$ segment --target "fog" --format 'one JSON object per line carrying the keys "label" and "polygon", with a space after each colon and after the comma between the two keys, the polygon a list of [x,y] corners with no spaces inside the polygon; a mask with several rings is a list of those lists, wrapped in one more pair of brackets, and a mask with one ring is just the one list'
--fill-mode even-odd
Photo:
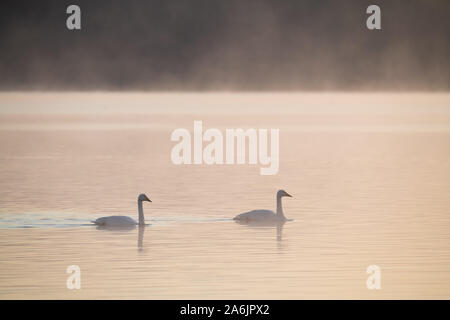
{"label": "fog", "polygon": [[[369,1],[298,0],[270,1],[219,0],[75,1],[17,1],[5,1],[0,16],[0,90],[184,90],[188,91],[217,90],[257,91],[264,90],[389,90],[450,90],[450,4],[449,0]],[[81,30],[70,31],[66,27],[66,6],[77,3],[81,8]],[[366,9],[372,3],[381,7],[381,30],[367,30],[366,25]]]}

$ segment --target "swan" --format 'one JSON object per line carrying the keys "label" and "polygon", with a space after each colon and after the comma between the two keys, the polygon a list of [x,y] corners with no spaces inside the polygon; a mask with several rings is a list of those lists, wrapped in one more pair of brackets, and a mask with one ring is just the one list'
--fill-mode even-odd
{"label": "swan", "polygon": [[277,203],[277,208],[276,213],[270,210],[254,210],[240,214],[234,217],[233,220],[244,222],[283,222],[287,220],[283,213],[281,198],[284,197],[293,197],[284,190],[279,190],[276,195]]}
{"label": "swan", "polygon": [[153,202],[144,194],[140,194],[137,201],[138,203],[139,220],[138,224],[134,219],[126,216],[111,216],[103,217],[99,218],[92,222],[98,226],[107,227],[133,227],[137,225],[141,226],[145,225],[143,209],[143,201]]}

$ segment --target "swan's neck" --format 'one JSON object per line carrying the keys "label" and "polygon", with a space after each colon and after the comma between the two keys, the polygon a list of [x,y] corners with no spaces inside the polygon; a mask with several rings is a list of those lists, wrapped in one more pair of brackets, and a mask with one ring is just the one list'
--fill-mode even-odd
{"label": "swan's neck", "polygon": [[139,225],[141,226],[145,225],[144,215],[143,210],[143,205],[142,201],[138,200],[138,204],[139,220]]}
{"label": "swan's neck", "polygon": [[283,212],[282,205],[281,196],[277,196],[277,210],[276,212],[277,216],[281,217],[281,218],[285,219],[284,213]]}

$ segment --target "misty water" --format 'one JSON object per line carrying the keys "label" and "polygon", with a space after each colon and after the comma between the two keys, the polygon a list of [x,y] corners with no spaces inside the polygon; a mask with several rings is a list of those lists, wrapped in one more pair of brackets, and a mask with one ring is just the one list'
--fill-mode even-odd
{"label": "misty water", "polygon": [[[450,95],[410,93],[396,94],[311,93],[299,94],[262,93],[247,94],[215,93],[200,94],[92,93],[1,93],[0,98],[0,298],[64,298],[212,299],[397,298],[450,298]],[[173,165],[169,154],[176,143],[170,140],[171,132],[179,127],[193,131],[193,120],[202,120],[204,128],[253,128],[280,128],[280,167],[277,175],[263,176],[259,174],[260,165]],[[234,223],[232,216],[253,209],[275,209],[275,192],[283,188],[294,197],[282,199],[285,215],[292,220],[281,226],[256,226]],[[107,215],[125,215],[137,219],[136,199],[139,193],[146,193],[154,202],[143,205],[147,227],[128,230],[101,230],[89,222]],[[377,265],[381,268],[382,290],[367,290],[368,265]],[[66,289],[68,265],[78,265],[81,270],[81,290]]]}

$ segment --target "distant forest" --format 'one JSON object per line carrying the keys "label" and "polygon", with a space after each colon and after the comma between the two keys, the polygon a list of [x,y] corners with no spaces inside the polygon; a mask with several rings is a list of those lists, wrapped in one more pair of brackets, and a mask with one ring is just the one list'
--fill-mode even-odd
{"label": "distant forest", "polygon": [[[3,0],[0,15],[0,90],[243,90],[247,91],[270,90],[450,90],[450,0],[392,0],[376,1],[354,0],[163,0],[87,0],[67,1],[63,0],[15,1]],[[368,30],[366,26],[366,7],[376,3],[381,9],[381,30]],[[68,30],[66,8],[71,4],[77,4],[81,9],[81,30]]]}

